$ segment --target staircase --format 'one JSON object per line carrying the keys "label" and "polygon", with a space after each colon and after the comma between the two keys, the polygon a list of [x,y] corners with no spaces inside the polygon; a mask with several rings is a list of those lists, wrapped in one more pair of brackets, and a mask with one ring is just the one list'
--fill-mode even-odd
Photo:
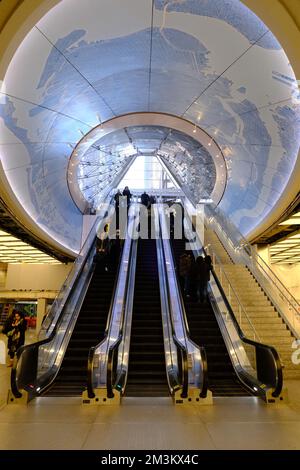
{"label": "staircase", "polygon": [[53,384],[43,395],[46,396],[80,396],[87,386],[87,365],[89,349],[97,344],[103,339],[108,315],[112,298],[116,274],[114,271],[106,272],[100,262],[96,267],[80,312],[70,340],[59,372]]}
{"label": "staircase", "polygon": [[133,311],[129,360],[129,368],[125,393],[126,396],[169,396],[169,391],[166,374],[164,346],[159,283],[156,248],[156,240],[148,239],[139,239],[138,242]]}
{"label": "staircase", "polygon": [[[278,353],[284,366],[283,373],[285,379],[296,379],[300,378],[300,366],[292,363],[291,358],[293,350],[291,346],[294,338],[284,322],[256,280],[246,266],[237,264],[233,264],[227,252],[215,233],[207,229],[205,233],[206,239],[205,243],[211,245],[210,252],[215,252],[222,262],[222,268],[227,276],[243,307],[255,329],[259,337],[259,341],[268,345],[274,346]],[[240,315],[237,298],[228,291],[230,290],[225,276],[218,276],[226,295],[230,298],[230,304],[243,331],[251,339],[253,339],[253,331],[244,316]],[[216,272],[219,273],[218,267],[216,264]]]}
{"label": "staircase", "polygon": [[[185,297],[184,302],[189,328],[191,338],[197,345],[204,346],[207,355],[209,388],[215,397],[226,396],[247,396],[251,395],[247,388],[240,382],[234,370],[215,316],[211,306],[209,303],[200,304]],[[171,240],[175,259],[177,266],[179,265],[179,258],[185,248],[185,240]]]}

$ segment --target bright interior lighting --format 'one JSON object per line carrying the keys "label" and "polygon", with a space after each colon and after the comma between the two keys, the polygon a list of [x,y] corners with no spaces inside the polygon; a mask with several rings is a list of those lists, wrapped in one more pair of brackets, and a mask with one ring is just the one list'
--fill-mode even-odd
{"label": "bright interior lighting", "polygon": [[23,263],[54,264],[62,264],[57,260],[50,256],[12,236],[1,230],[0,231],[0,263],[15,264]]}

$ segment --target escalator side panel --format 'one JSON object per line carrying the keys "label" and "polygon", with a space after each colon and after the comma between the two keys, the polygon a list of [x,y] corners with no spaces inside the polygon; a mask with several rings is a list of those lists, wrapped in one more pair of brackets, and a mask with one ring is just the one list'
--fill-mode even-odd
{"label": "escalator side panel", "polygon": [[87,364],[89,349],[99,343],[104,337],[105,329],[113,292],[116,274],[116,270],[112,270],[106,271],[101,263],[97,263],[89,287],[82,306],[58,374],[55,380],[51,386],[42,396],[80,396],[87,385]]}
{"label": "escalator side panel", "polygon": [[[241,383],[236,374],[232,364],[223,338],[212,308],[209,302],[202,303],[198,303],[183,295],[191,339],[197,344],[205,347],[207,356],[209,388],[212,392],[214,396],[250,396],[249,392]],[[179,261],[180,255],[185,251],[185,239],[171,239],[176,265],[179,266]]]}
{"label": "escalator side panel", "polygon": [[126,390],[125,392],[126,396],[169,396],[169,391],[166,374],[164,344],[162,324],[160,295],[156,248],[156,241],[151,239],[139,239],[138,245],[134,299],[129,362],[129,367]]}

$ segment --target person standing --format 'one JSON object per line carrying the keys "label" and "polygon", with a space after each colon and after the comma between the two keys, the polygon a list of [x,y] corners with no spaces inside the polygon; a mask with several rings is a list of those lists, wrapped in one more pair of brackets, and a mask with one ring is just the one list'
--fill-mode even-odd
{"label": "person standing", "polygon": [[129,186],[126,186],[123,191],[123,197],[124,195],[127,199],[127,212],[128,212],[132,196],[132,195],[128,187]]}
{"label": "person standing", "polygon": [[116,226],[117,230],[119,226],[119,216],[120,202],[120,197],[122,197],[122,194],[119,188],[118,190],[114,197],[115,204],[116,222]]}
{"label": "person standing", "polygon": [[190,253],[186,252],[182,253],[179,259],[179,272],[181,289],[183,289],[185,295],[190,295],[190,274],[192,262],[192,258]]}
{"label": "person standing", "polygon": [[11,324],[6,331],[6,334],[8,338],[8,352],[10,360],[8,367],[12,367],[13,363],[14,356],[19,348],[24,345],[25,341],[25,332],[27,328],[26,319],[25,321],[24,315],[20,312],[14,310]]}
{"label": "person standing", "polygon": [[205,299],[207,282],[207,267],[203,257],[202,256],[198,256],[196,260],[197,270],[197,293],[198,301],[200,301],[200,303],[203,303]]}
{"label": "person standing", "polygon": [[212,260],[210,255],[206,255],[204,259],[206,275],[205,278],[206,279],[205,286],[205,292],[204,290],[206,300],[209,301],[208,294],[208,283],[210,280],[210,274],[213,268],[212,264]]}
{"label": "person standing", "polygon": [[145,206],[147,208],[149,207],[150,199],[149,195],[148,195],[145,190],[144,192],[141,196],[141,204]]}

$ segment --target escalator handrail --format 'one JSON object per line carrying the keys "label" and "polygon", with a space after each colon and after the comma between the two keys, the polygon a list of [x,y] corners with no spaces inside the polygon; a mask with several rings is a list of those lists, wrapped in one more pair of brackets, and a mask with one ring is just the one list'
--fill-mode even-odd
{"label": "escalator handrail", "polygon": [[[35,342],[27,345],[25,345],[19,348],[16,354],[16,359],[13,364],[11,372],[11,388],[12,392],[16,398],[21,398],[22,394],[19,390],[17,384],[17,367],[20,359],[24,352],[28,351],[32,349],[39,349],[39,347],[52,341],[56,334],[58,328],[61,322],[63,317],[63,313],[66,307],[71,294],[74,291],[71,288],[68,293],[62,309],[51,333],[47,338]],[[91,245],[85,256],[80,269],[77,273],[76,278],[73,283],[73,288],[81,275],[88,257],[93,249],[95,244],[96,239]]]}
{"label": "escalator handrail", "polygon": [[[172,244],[169,239],[169,244],[171,251],[171,255],[172,255],[175,274],[175,278],[177,287],[177,293],[179,294],[179,298],[184,321],[186,330],[186,337],[189,342],[196,347],[200,351],[201,363],[201,367],[203,374],[203,379],[202,388],[200,392],[200,397],[204,399],[207,395],[208,387],[208,367],[206,349],[202,346],[197,344],[191,339],[190,334],[184,302],[180,286],[174,252]],[[176,337],[174,325],[172,315],[171,318],[171,324],[173,336],[173,339],[176,338],[175,344],[177,344],[176,341],[182,346]],[[170,303],[170,292],[168,283],[167,281],[167,286],[168,300]],[[162,249],[165,263],[166,263],[165,253]],[[187,358],[187,351],[185,347],[186,355]],[[186,379],[188,384],[188,376]],[[184,373],[185,375],[185,371],[183,368]],[[188,369],[188,362],[187,367]]]}
{"label": "escalator handrail", "polygon": [[[211,271],[215,281],[221,294],[222,299],[226,306],[228,312],[236,330],[241,341],[245,343],[253,346],[257,349],[261,349],[268,350],[271,354],[274,362],[276,373],[277,380],[276,381],[276,385],[272,393],[272,397],[278,397],[282,391],[283,383],[283,378],[282,365],[277,350],[272,346],[252,340],[246,337],[243,332],[238,322],[230,304],[214,269],[211,270]],[[198,238],[198,235],[193,224],[191,220],[190,221],[192,226]],[[202,245],[202,251],[205,256],[206,252]]]}
{"label": "escalator handrail", "polygon": [[[247,344],[254,346],[255,348],[268,350],[272,355],[276,369],[277,381],[276,387],[272,393],[272,396],[276,397],[280,395],[283,385],[283,378],[282,365],[279,356],[278,352],[274,346],[268,345],[251,339],[246,337],[243,332],[229,303],[227,297],[219,280],[214,270],[212,268],[212,274],[220,292],[222,297],[222,299],[225,304],[232,321],[241,341]],[[204,248],[203,251],[205,253]]]}
{"label": "escalator handrail", "polygon": [[[100,215],[95,221],[90,231],[90,233],[95,230],[95,235],[94,239],[90,243],[90,247],[88,248],[86,253],[83,257],[80,267],[71,283],[73,289],[68,289],[66,296],[62,305],[61,310],[56,321],[52,331],[48,337],[30,344],[22,346],[17,352],[16,355],[11,372],[10,382],[12,392],[16,398],[21,398],[22,394],[19,389],[17,385],[17,369],[19,361],[21,357],[24,352],[29,351],[33,349],[39,349],[39,347],[52,341],[56,334],[58,327],[62,320],[64,312],[75,286],[78,281],[83,270],[86,264],[88,258],[95,247],[97,234],[96,227],[101,225]],[[89,240],[89,236],[87,236],[78,256],[80,256],[80,254],[85,248]],[[61,291],[65,288],[66,282],[65,280],[61,289],[56,298],[58,298]],[[102,217],[101,221],[108,215],[106,210]],[[111,203],[113,200],[112,196],[108,202]],[[68,279],[71,273],[69,273],[66,279]],[[52,314],[50,309],[50,311],[48,315]],[[47,319],[47,316],[44,318]]]}
{"label": "escalator handrail", "polygon": [[[198,348],[200,352],[201,362],[201,368],[203,373],[203,377],[202,388],[199,395],[204,398],[207,396],[208,385],[207,364],[207,357],[206,352],[204,348],[195,344],[190,337],[189,330],[187,326],[187,322],[186,313],[180,288],[179,289],[178,277],[176,269],[176,265],[173,251],[172,250],[172,245],[169,240],[169,244],[171,248],[171,254],[173,258],[174,267],[175,275],[175,280],[177,288],[177,292],[179,295],[180,304],[186,328],[186,339],[197,348]],[[173,340],[179,350],[180,349],[182,361],[182,373],[183,377],[182,390],[182,394],[181,394],[183,398],[187,397],[188,393],[188,356],[187,347],[182,344],[177,338],[173,320],[172,315],[170,315],[170,320]],[[167,290],[168,302],[171,306],[171,296],[169,284],[170,283],[166,282]],[[166,267],[166,260],[165,253],[164,249],[162,249],[164,264]],[[161,229],[161,222],[159,217],[160,231]]]}
{"label": "escalator handrail", "polygon": [[109,312],[108,313],[104,337],[97,345],[93,346],[89,349],[88,357],[87,372],[87,391],[89,398],[94,398],[95,395],[93,385],[93,371],[94,355],[96,351],[107,338],[109,333],[109,326],[111,322],[112,315],[115,298],[116,290],[118,283],[119,275],[122,263],[122,254],[121,252],[119,261],[113,288],[113,292],[110,304]]}
{"label": "escalator handrail", "polygon": [[[95,232],[94,236],[92,241],[90,241],[90,246],[87,251],[83,258],[79,269],[74,278],[70,283],[70,285],[72,288],[79,277],[85,265],[87,259],[91,251],[95,244],[98,230],[96,230],[96,226],[99,230],[101,223],[104,220],[108,213],[108,211],[104,211],[106,212],[101,216],[99,215],[92,226],[88,235],[77,257],[74,262],[74,265],[88,244],[90,235],[94,230]],[[60,319],[66,303],[70,296],[72,289],[69,288],[64,302],[59,315],[57,319],[54,328],[55,330],[56,326]],[[61,291],[66,287],[68,279],[72,272],[72,268],[63,284],[61,289],[53,303],[54,306],[56,300],[59,296]],[[45,324],[52,311],[52,307],[49,312],[45,317],[43,321]],[[113,198],[109,199],[109,204],[112,204]]]}
{"label": "escalator handrail", "polygon": [[[171,329],[172,338],[177,348],[177,352],[180,351],[181,362],[182,366],[182,380],[181,387],[182,391],[181,394],[182,398],[186,398],[188,395],[188,354],[186,346],[181,343],[177,338],[175,329],[173,319],[171,314],[169,314]],[[166,268],[166,258],[164,249],[162,241],[162,236],[161,221],[159,211],[158,212],[158,218],[160,235],[161,246],[161,250],[163,261],[165,281],[166,290],[167,294],[167,301],[169,306],[171,306],[171,295],[170,290],[169,283],[167,279]]]}
{"label": "escalator handrail", "polygon": [[112,377],[113,379],[113,362],[115,353],[121,342],[123,337],[123,327],[122,330],[119,335],[115,343],[109,347],[107,366],[107,377],[106,381],[107,385],[107,396],[108,398],[112,398],[114,397],[113,388]]}
{"label": "escalator handrail", "polygon": [[182,387],[181,397],[183,398],[187,398],[188,394],[188,355],[186,347],[183,346],[178,340],[174,331],[174,327],[171,319],[171,327],[173,331],[172,333],[172,337],[175,344],[180,353],[182,365],[182,373],[183,377],[182,384],[181,383]]}
{"label": "escalator handrail", "polygon": [[24,351],[28,351],[31,349],[39,348],[42,345],[50,341],[50,340],[51,339],[47,338],[46,339],[27,345],[21,346],[17,351],[14,360],[11,372],[10,380],[11,390],[13,394],[16,398],[21,398],[23,395],[20,391],[17,385],[17,368],[19,361],[20,358],[24,352]]}
{"label": "escalator handrail", "polygon": [[[115,342],[109,347],[108,359],[107,366],[107,395],[110,399],[114,397],[113,388],[114,387],[112,382],[113,376],[113,361],[115,352],[119,346],[123,338],[124,326],[125,317],[125,313],[127,301],[128,290],[130,275],[130,269],[127,270],[125,289],[125,297],[123,301],[122,309],[120,326],[119,335]],[[133,240],[131,240],[131,243],[129,255],[129,261],[132,257],[133,244]]]}
{"label": "escalator handrail", "polygon": [[[122,255],[121,255],[116,276],[110,308],[104,337],[101,342],[91,348],[90,348],[88,356],[87,377],[87,392],[89,398],[94,398],[95,396],[94,388],[93,384],[94,356],[98,348],[107,340],[109,333],[109,326],[110,326],[112,317],[115,300],[116,291],[118,283],[120,271],[122,264]],[[110,399],[113,397],[113,387],[111,377],[108,371],[112,372],[112,363],[115,350],[117,349],[123,337],[124,319],[125,312],[126,298],[123,301],[119,335],[115,342],[109,347],[107,365],[107,379],[106,381],[107,393]],[[126,275],[125,291],[127,296],[127,291],[129,279],[129,269]],[[132,248],[133,244],[131,239],[129,255],[129,259],[131,259],[132,252]]]}
{"label": "escalator handrail", "polygon": [[208,369],[207,356],[206,351],[204,346],[198,345],[193,341],[190,335],[190,332],[186,313],[184,301],[182,293],[180,286],[176,261],[173,246],[170,241],[170,246],[174,264],[174,269],[176,278],[177,288],[181,305],[182,311],[188,339],[193,345],[200,349],[201,360],[203,373],[203,385],[200,394],[201,397],[206,397],[208,389]]}

